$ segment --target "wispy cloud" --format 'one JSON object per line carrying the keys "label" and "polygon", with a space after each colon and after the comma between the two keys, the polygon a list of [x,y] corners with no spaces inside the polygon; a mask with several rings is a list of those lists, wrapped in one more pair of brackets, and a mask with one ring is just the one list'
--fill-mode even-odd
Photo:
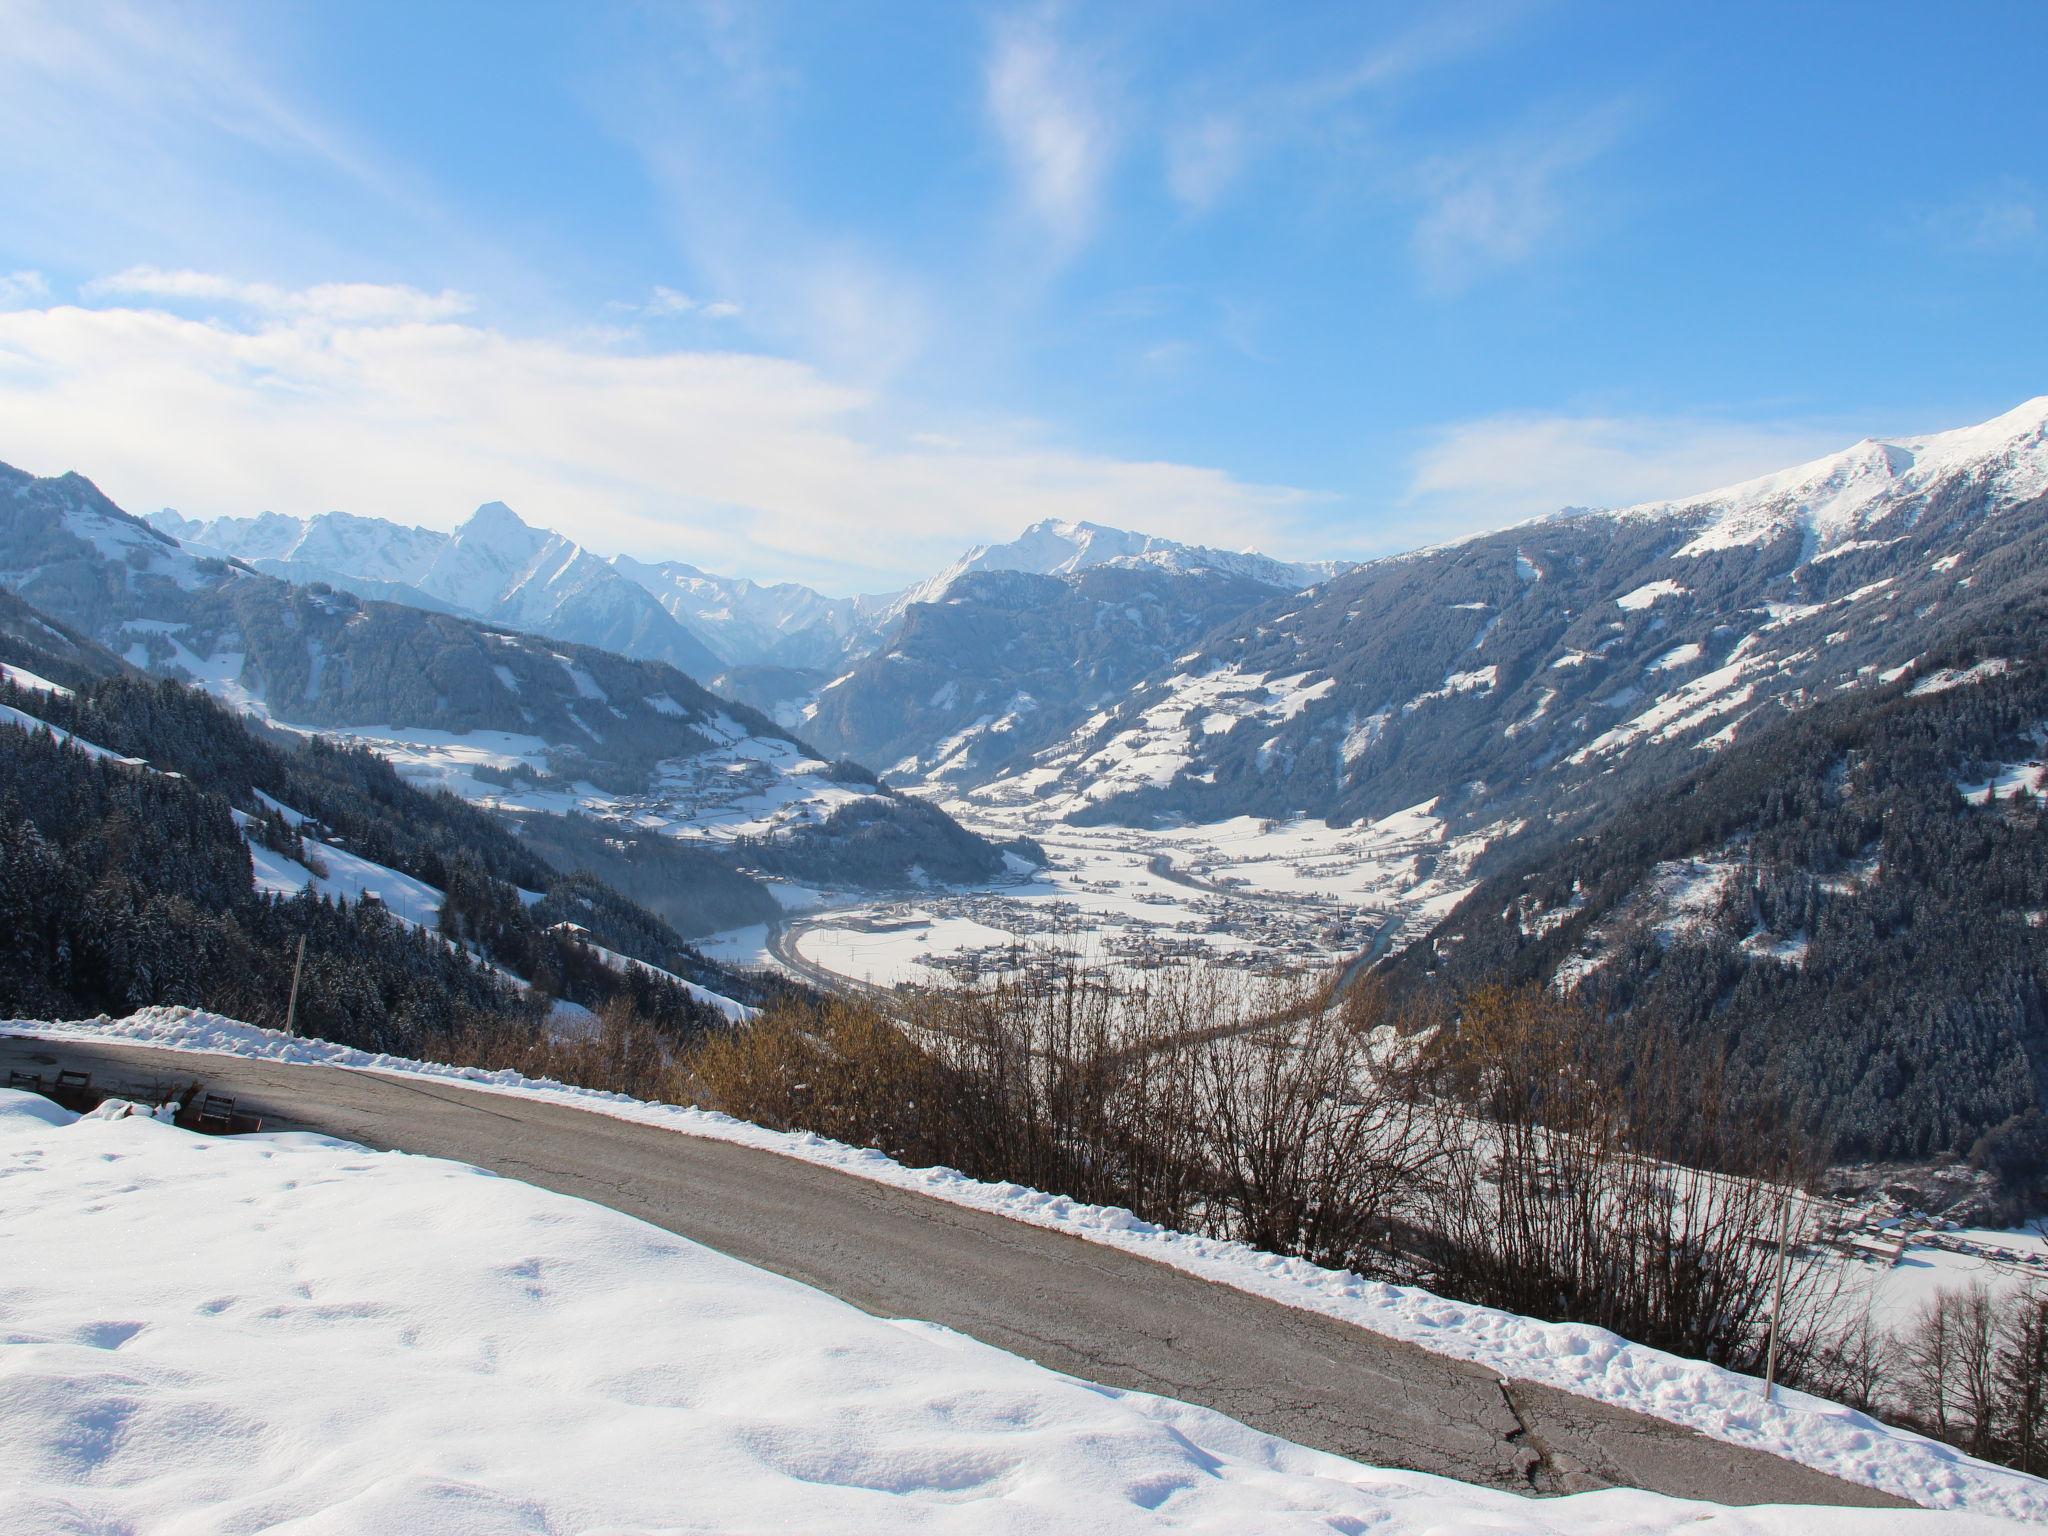
{"label": "wispy cloud", "polygon": [[646,319],[662,319],[692,316],[715,320],[734,318],[740,314],[740,306],[730,301],[703,301],[670,286],[657,284],[651,290],[647,299],[639,303],[618,303],[611,306]]}
{"label": "wispy cloud", "polygon": [[1571,178],[1615,143],[1629,113],[1626,106],[1617,102],[1551,127],[1526,127],[1474,148],[1428,158],[1414,171],[1413,183],[1421,208],[1413,237],[1413,252],[1427,284],[1440,291],[1455,291],[1490,269],[1525,261],[1539,252],[1565,228],[1572,195]]}
{"label": "wispy cloud", "polygon": [[18,270],[0,274],[0,310],[42,299],[48,292],[48,283],[42,273],[32,270]]}
{"label": "wispy cloud", "polygon": [[16,194],[10,217],[18,235],[64,236],[73,253],[137,234],[190,250],[227,236],[252,249],[311,238],[280,214],[279,201],[234,184],[234,174],[264,163],[290,188],[369,200],[383,205],[388,219],[425,206],[405,179],[305,103],[227,17],[192,7],[167,8],[118,0],[7,0],[0,8],[0,167]]}
{"label": "wispy cloud", "polygon": [[635,11],[630,46],[609,54],[581,83],[585,106],[639,160],[655,190],[658,215],[692,287],[719,295],[691,313],[703,319],[741,319],[754,336],[811,358],[839,375],[880,387],[919,357],[934,326],[926,276],[881,248],[870,231],[834,225],[803,204],[791,187],[796,175],[787,114],[803,95],[805,78],[783,51],[768,7],[710,1]]}
{"label": "wispy cloud", "polygon": [[1106,100],[1100,65],[1061,34],[1059,10],[1042,7],[998,19],[993,29],[985,79],[985,107],[1008,160],[1022,200],[1059,255],[1080,248],[1094,231],[1118,137]]}
{"label": "wispy cloud", "polygon": [[[130,506],[172,503],[192,513],[346,509],[446,527],[477,502],[497,496],[602,548],[677,555],[745,573],[889,586],[931,569],[974,541],[1004,537],[1044,515],[1111,521],[1229,545],[1282,543],[1308,496],[1288,488],[1248,484],[1212,467],[1096,456],[1027,436],[938,421],[903,424],[887,401],[795,361],[733,352],[616,350],[591,337],[519,337],[460,318],[408,314],[412,290],[386,290],[383,304],[337,305],[319,294],[371,290],[344,284],[259,294],[263,302],[199,318],[150,305],[53,305],[0,311],[0,456],[48,473],[77,467]],[[251,286],[179,274],[178,297],[237,299]]]}
{"label": "wispy cloud", "polygon": [[1400,517],[1379,531],[1395,543],[1430,543],[1555,512],[1567,506],[1622,506],[1689,495],[1735,483],[1839,450],[1855,438],[1856,431],[1821,421],[1752,421],[1682,416],[1506,414],[1451,424],[1437,430],[1413,461]]}
{"label": "wispy cloud", "polygon": [[2006,178],[1973,194],[1922,212],[1917,221],[1918,231],[1936,244],[1975,253],[2002,254],[2048,248],[2048,198],[2034,184],[2018,178]]}
{"label": "wispy cloud", "polygon": [[451,290],[431,294],[404,284],[330,283],[295,289],[264,282],[238,280],[210,273],[139,266],[82,284],[81,294],[86,298],[121,297],[222,303],[267,314],[295,316],[342,323],[421,322],[447,319],[470,312],[476,306],[472,296]]}
{"label": "wispy cloud", "polygon": [[1216,207],[1244,173],[1261,158],[1289,145],[1309,144],[1327,152],[1333,124],[1362,110],[1384,109],[1384,99],[1412,81],[1498,44],[1510,31],[1517,16],[1529,9],[1528,0],[1447,0],[1391,34],[1378,34],[1332,63],[1276,79],[1257,79],[1226,89],[1213,84],[1194,99],[1194,105],[1169,118],[1162,132],[1168,189],[1184,208],[1200,214]]}
{"label": "wispy cloud", "polygon": [[1217,205],[1255,152],[1254,136],[1238,114],[1214,110],[1192,120],[1171,125],[1164,134],[1168,189],[1184,209],[1203,213]]}

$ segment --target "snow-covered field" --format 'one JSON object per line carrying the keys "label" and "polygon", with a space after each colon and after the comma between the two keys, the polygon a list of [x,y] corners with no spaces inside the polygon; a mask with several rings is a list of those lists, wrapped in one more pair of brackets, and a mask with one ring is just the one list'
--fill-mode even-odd
{"label": "snow-covered field", "polygon": [[32,1095],[0,1091],[1,1232],[11,1255],[0,1376],[0,1531],[12,1536],[85,1531],[554,1532],[594,1530],[875,1532],[1260,1531],[1707,1533],[1991,1532],[2012,1527],[1991,1518],[1785,1508],[1736,1511],[1621,1490],[1538,1503],[1418,1474],[1377,1470],[1260,1434],[1206,1409],[1076,1381],[927,1323],[886,1321],[613,1211],[464,1166],[296,1134],[213,1141],[143,1117],[80,1119]]}
{"label": "snow-covered field", "polygon": [[[910,1169],[876,1153],[801,1133],[776,1132],[701,1110],[653,1104],[517,1077],[377,1056],[178,1009],[151,1009],[125,1019],[54,1024],[27,1020],[0,1024],[0,1031],[56,1038],[128,1040],[176,1048],[448,1078],[491,1092],[537,1096],[686,1133],[751,1146],[1125,1250],[1205,1278],[1485,1366],[1507,1377],[1545,1384],[1686,1426],[1727,1442],[1762,1449],[1934,1508],[1975,1511],[2048,1524],[2048,1483],[1969,1458],[1956,1450],[1805,1394],[1784,1391],[1766,1403],[1755,1380],[1635,1344],[1591,1326],[1545,1323],[1252,1250],[1239,1244],[1163,1230],[1120,1209],[1090,1206],[1019,1186],[974,1181],[948,1169]],[[1368,1522],[1314,1529],[1405,1530]]]}
{"label": "snow-covered field", "polygon": [[[1429,801],[1374,822],[1336,828],[1312,819],[1265,820],[1249,817],[1164,829],[1068,825],[1054,808],[1029,799],[1012,801],[1000,783],[986,792],[941,802],[964,826],[998,840],[1028,835],[1043,847],[1051,864],[1027,880],[1003,886],[932,893],[913,902],[879,903],[814,918],[797,939],[803,959],[853,979],[882,985],[943,983],[951,970],[992,975],[1013,955],[1064,949],[1106,965],[1140,968],[1195,960],[1294,970],[1324,970],[1401,929],[1414,931],[1447,913],[1471,886],[1470,865],[1491,840],[1515,829],[1509,824],[1451,840]],[[761,951],[733,936],[718,952],[743,963]]]}
{"label": "snow-covered field", "polygon": [[[473,803],[505,811],[556,814],[577,812],[686,840],[726,841],[743,836],[766,836],[823,821],[842,805],[873,796],[873,790],[829,778],[829,765],[784,739],[756,737],[723,714],[699,727],[715,744],[697,756],[665,760],[644,793],[615,793],[586,782],[509,785],[478,770],[546,772],[551,746],[541,737],[489,730],[450,732],[411,726],[306,727],[273,720],[280,728],[350,740],[387,758],[408,782],[450,792]],[[662,713],[680,712],[673,701],[661,696],[645,701]]]}

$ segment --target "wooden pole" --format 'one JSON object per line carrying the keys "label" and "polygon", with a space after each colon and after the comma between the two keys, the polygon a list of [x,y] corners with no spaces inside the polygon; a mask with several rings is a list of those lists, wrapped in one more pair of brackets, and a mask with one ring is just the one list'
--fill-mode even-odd
{"label": "wooden pole", "polygon": [[298,939],[294,970],[289,997],[286,1030],[287,1035],[295,1035],[295,1023],[296,1001],[299,989],[305,948],[305,936],[302,932]]}
{"label": "wooden pole", "polygon": [[1788,1188],[1783,1198],[1777,1248],[1772,1309],[1769,1334],[1764,1394],[1766,1401],[1770,1401],[1773,1395],[1779,1344],[1781,1314],[1784,1290],[1792,1193]]}

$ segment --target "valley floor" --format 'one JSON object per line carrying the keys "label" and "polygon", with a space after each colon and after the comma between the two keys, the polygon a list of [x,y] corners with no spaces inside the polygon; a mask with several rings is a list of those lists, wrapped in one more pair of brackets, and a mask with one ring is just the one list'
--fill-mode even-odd
{"label": "valley floor", "polygon": [[[1004,797],[999,787],[967,799],[944,799],[941,806],[963,825],[996,841],[1029,836],[1045,850],[1050,864],[1030,876],[981,888],[940,888],[899,899],[843,898],[799,918],[791,938],[797,970],[879,987],[936,985],[1013,970],[1035,955],[1067,952],[1093,964],[1140,971],[1197,960],[1289,973],[1325,971],[1406,931],[1420,931],[1452,908],[1471,886],[1465,873],[1492,833],[1450,840],[1427,802],[1376,822],[1338,829],[1309,818],[1279,821],[1242,817],[1220,823],[1163,829],[1070,825],[1056,810],[1026,797]],[[775,965],[779,956],[768,932],[757,928],[717,936],[700,947],[730,964]]]}

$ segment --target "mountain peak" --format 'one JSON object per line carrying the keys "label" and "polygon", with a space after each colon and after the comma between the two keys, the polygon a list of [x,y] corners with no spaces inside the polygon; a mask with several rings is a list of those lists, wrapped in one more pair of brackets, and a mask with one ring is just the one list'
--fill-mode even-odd
{"label": "mountain peak", "polygon": [[487,537],[506,534],[529,534],[534,531],[516,512],[503,502],[494,500],[480,505],[457,531],[458,536],[477,534]]}
{"label": "mountain peak", "polygon": [[1686,553],[1764,541],[1792,527],[1806,532],[1819,550],[1856,535],[1871,519],[1958,476],[1982,483],[2003,501],[2024,500],[2048,490],[2048,396],[2041,395],[1981,424],[1930,434],[1892,438],[1867,437],[1842,450],[1796,466],[1708,492],[1621,509],[1621,516],[1698,516],[1704,518]]}

